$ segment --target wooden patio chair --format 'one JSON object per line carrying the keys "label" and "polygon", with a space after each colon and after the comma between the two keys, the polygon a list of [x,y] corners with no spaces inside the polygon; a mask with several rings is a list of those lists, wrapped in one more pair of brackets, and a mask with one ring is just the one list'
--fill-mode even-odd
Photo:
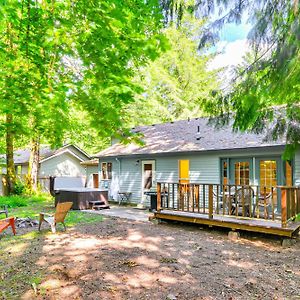
{"label": "wooden patio chair", "polygon": [[53,215],[41,212],[40,214],[39,221],[39,232],[43,221],[47,222],[51,227],[52,232],[55,233],[56,231],[56,224],[58,223],[62,223],[64,227],[65,231],[66,229],[66,227],[64,221],[66,216],[68,212],[71,208],[73,204],[73,202],[65,202],[61,203],[58,203],[56,207],[56,211]]}
{"label": "wooden patio chair", "polygon": [[0,233],[10,226],[11,226],[14,236],[16,234],[15,223],[15,218],[13,217],[8,217],[10,218],[2,219],[0,221]]}

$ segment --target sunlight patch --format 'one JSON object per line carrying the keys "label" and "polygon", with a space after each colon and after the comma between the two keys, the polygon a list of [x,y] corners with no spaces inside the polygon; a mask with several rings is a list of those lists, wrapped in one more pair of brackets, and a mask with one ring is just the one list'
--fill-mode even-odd
{"label": "sunlight patch", "polygon": [[254,264],[250,262],[246,261],[241,261],[231,260],[231,258],[228,262],[228,265],[232,266],[246,269],[250,269],[254,267]]}
{"label": "sunlight patch", "polygon": [[12,246],[6,247],[8,248],[4,251],[6,252],[10,252],[14,254],[22,254],[26,249],[28,245],[28,243],[18,243],[20,244],[15,244]]}

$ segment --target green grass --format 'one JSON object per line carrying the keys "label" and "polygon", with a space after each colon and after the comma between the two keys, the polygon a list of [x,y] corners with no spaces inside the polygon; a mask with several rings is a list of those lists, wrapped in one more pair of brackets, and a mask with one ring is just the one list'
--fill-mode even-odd
{"label": "green grass", "polygon": [[1,196],[0,199],[0,206],[6,205],[10,208],[19,207],[23,207],[34,204],[35,203],[44,203],[48,201],[51,201],[51,196],[47,194],[39,194],[41,195],[25,196],[18,195],[8,196]]}
{"label": "green grass", "polygon": [[[9,215],[21,218],[29,217],[34,219],[38,219],[40,212],[53,213],[55,212],[54,202],[54,198],[47,194],[40,194],[42,195],[26,196],[20,196],[0,197],[0,205],[7,205],[8,209]],[[77,224],[85,224],[97,222],[101,222],[103,219],[103,217],[99,215],[86,213],[79,211],[70,211],[66,218],[66,226],[74,226]],[[5,214],[1,214],[0,219],[5,218]]]}

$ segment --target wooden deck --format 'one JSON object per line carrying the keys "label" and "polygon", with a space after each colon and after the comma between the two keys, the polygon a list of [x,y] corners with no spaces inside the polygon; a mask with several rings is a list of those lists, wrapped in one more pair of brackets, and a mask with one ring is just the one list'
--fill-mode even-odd
{"label": "wooden deck", "polygon": [[231,216],[227,216],[214,214],[213,218],[209,218],[208,214],[169,210],[165,209],[154,213],[155,218],[163,220],[170,220],[211,226],[222,227],[228,228],[234,230],[243,230],[247,231],[264,233],[269,234],[280,236],[288,237],[292,237],[300,228],[300,222],[289,222],[286,227],[282,227],[281,222],[269,220],[259,219],[254,219]]}

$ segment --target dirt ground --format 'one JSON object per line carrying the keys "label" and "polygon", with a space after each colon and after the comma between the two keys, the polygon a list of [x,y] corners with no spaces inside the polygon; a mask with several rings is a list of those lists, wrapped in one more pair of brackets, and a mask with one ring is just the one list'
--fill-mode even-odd
{"label": "dirt ground", "polygon": [[103,222],[79,226],[57,234],[42,235],[33,241],[32,250],[26,253],[23,264],[14,267],[25,272],[34,269],[44,274],[43,281],[33,286],[29,286],[16,298],[24,299],[153,299],[300,299],[300,239],[290,247],[281,247],[279,239],[255,235],[243,235],[236,241],[228,240],[227,231],[176,224],[155,224],[107,217]]}

